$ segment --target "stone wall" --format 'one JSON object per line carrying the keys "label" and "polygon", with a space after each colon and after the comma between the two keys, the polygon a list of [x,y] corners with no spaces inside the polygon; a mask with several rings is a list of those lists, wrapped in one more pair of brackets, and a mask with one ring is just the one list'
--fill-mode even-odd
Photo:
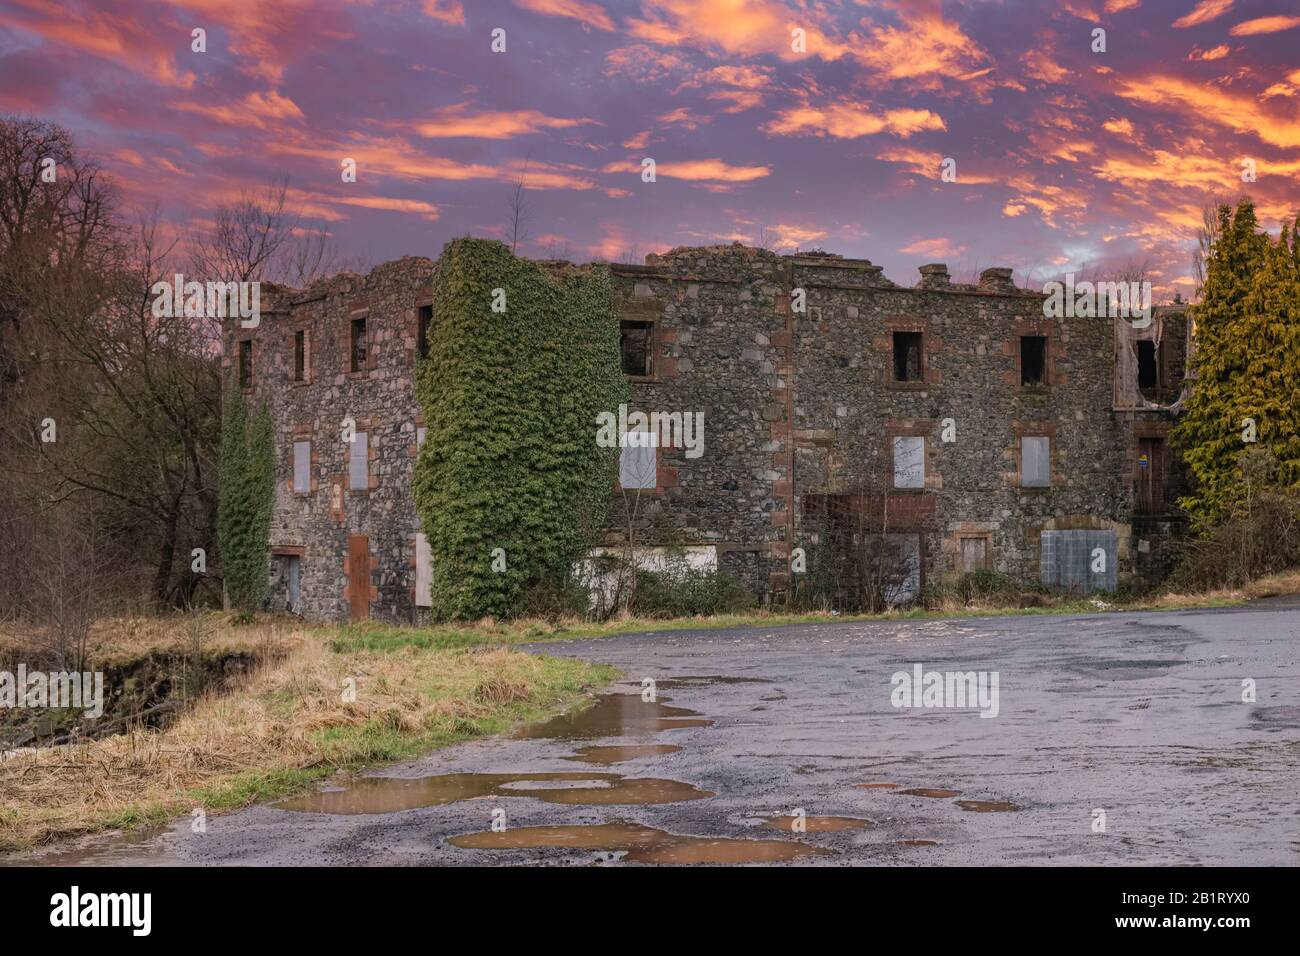
{"label": "stone wall", "polygon": [[[718,567],[743,579],[760,599],[781,601],[791,586],[790,552],[802,547],[812,561],[826,542],[812,516],[845,505],[876,521],[889,514],[888,531],[920,535],[922,580],[959,573],[964,538],[983,539],[990,567],[1024,578],[1037,577],[1041,530],[1111,530],[1117,534],[1121,580],[1157,567],[1149,537],[1170,523],[1143,518],[1143,558],[1134,559],[1134,477],[1139,437],[1164,434],[1172,417],[1160,408],[1116,408],[1116,336],[1108,319],[1044,319],[1041,295],[1014,288],[1009,269],[986,269],[977,285],[952,284],[942,264],[922,265],[916,287],[895,285],[872,263],[826,255],[783,256],[739,245],[674,249],[639,266],[613,265],[616,305],[625,321],[652,324],[649,375],[633,378],[632,410],[704,414],[704,454],[691,458],[680,448],[659,448],[654,489],[615,489],[605,546],[707,545],[717,549]],[[224,360],[233,382],[239,337],[254,340],[253,399],[271,403],[280,444],[273,549],[301,555],[302,611],[312,617],[348,617],[349,535],[366,534],[371,554],[369,614],[399,620],[414,620],[414,535],[419,529],[409,488],[419,423],[413,388],[417,309],[428,302],[436,263],[408,257],[361,276],[340,275],[303,291],[275,294],[256,331],[228,325]],[[925,485],[912,491],[892,488],[892,439],[899,436],[925,439]],[[1186,357],[1186,317],[1176,309],[1164,324],[1162,384],[1176,395]],[[349,492],[343,420],[350,416],[370,437],[370,488]],[[1044,435],[1052,445],[1049,487],[1021,486],[1019,440]],[[918,381],[893,382],[893,333],[921,332],[922,355]],[[1021,385],[1020,336],[1046,336],[1046,384]],[[369,353],[366,369],[352,373],[347,365],[350,320],[366,313]],[[292,491],[293,441],[312,440],[312,491]],[[303,328],[311,337],[311,381],[293,382],[294,332]],[[1169,456],[1171,486],[1180,480]]]}

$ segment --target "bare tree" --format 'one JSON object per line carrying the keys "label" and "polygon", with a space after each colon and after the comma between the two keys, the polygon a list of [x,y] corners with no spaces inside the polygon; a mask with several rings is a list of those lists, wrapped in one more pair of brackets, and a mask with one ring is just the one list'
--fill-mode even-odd
{"label": "bare tree", "polygon": [[507,226],[512,254],[516,253],[519,243],[527,240],[533,216],[532,204],[526,193],[526,184],[528,161],[525,160],[519,179],[512,187],[508,202],[509,216]]}

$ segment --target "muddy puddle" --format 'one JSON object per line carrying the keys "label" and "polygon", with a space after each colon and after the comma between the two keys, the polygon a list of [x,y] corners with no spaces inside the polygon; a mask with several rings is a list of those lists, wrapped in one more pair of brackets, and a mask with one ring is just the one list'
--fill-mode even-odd
{"label": "muddy puddle", "polygon": [[865,789],[890,789],[899,787],[902,785],[895,783],[863,783],[854,785],[856,788]]}
{"label": "muddy puddle", "polygon": [[[875,826],[874,821],[862,818],[830,816],[808,816],[802,819],[807,833],[815,833],[836,832],[854,829],[869,829]],[[792,816],[780,816],[768,820],[761,824],[763,828],[795,833],[793,825],[799,818]]]}
{"label": "muddy puddle", "polygon": [[614,764],[649,756],[663,755],[681,751],[681,746],[662,744],[660,745],[632,745],[586,746],[577,748],[574,754],[563,758],[570,761],[598,764]]}
{"label": "muddy puddle", "polygon": [[605,694],[597,697],[593,705],[575,713],[561,715],[545,722],[524,727],[514,735],[518,738],[572,740],[624,736],[648,736],[662,731],[711,726],[714,721],[701,717],[697,711],[644,701],[636,694]]}
{"label": "muddy puddle", "polygon": [[897,791],[899,794],[933,798],[948,798],[955,797],[960,795],[960,791],[946,789],[932,788],[911,788]]}
{"label": "muddy puddle", "polygon": [[547,773],[459,773],[413,778],[363,777],[343,788],[320,791],[270,805],[276,809],[337,814],[375,814],[395,812],[486,797],[527,796],[551,803],[589,805],[654,804],[704,799],[715,795],[680,781],[656,778],[628,778],[618,774],[574,771]]}
{"label": "muddy puddle", "polygon": [[813,856],[830,855],[832,851],[795,842],[685,836],[622,821],[596,825],[564,825],[515,828],[499,832],[482,831],[449,838],[447,842],[460,848],[505,850],[515,849],[553,848],[623,852],[625,861],[660,864],[733,864],[778,862]]}
{"label": "muddy puddle", "polygon": [[1009,802],[970,800],[959,800],[955,803],[964,810],[974,812],[1014,812],[1021,810],[1019,806]]}
{"label": "muddy puddle", "polygon": [[937,841],[925,839],[903,839],[895,841],[898,845],[911,846],[934,846],[939,845]]}

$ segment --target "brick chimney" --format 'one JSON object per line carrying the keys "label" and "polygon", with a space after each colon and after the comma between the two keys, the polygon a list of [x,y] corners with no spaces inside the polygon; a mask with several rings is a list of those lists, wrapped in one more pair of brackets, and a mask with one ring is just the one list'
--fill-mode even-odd
{"label": "brick chimney", "polygon": [[950,287],[950,278],[947,266],[943,263],[933,263],[920,266],[919,270],[921,278],[918,284],[918,288],[929,289],[946,288]]}

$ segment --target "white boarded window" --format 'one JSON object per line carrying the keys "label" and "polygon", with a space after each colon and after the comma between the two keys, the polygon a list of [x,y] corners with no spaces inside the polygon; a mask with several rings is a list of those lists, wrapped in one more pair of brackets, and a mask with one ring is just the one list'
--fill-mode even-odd
{"label": "white boarded window", "polygon": [[427,430],[425,426],[417,426],[416,430],[417,444],[417,448],[422,446],[426,438]]}
{"label": "white boarded window", "polygon": [[1048,487],[1050,483],[1050,438],[1043,436],[1026,436],[1021,438],[1021,482],[1023,487]]}
{"label": "white boarded window", "polygon": [[296,493],[306,493],[311,491],[311,442],[307,440],[293,442],[293,488]]}
{"label": "white boarded window", "polygon": [[894,488],[925,488],[925,472],[924,468],[925,442],[924,437],[898,436],[893,441]]}
{"label": "white boarded window", "polygon": [[426,535],[422,533],[416,533],[416,561],[415,604],[419,607],[430,607],[432,603],[431,598],[431,552]]}
{"label": "white boarded window", "polygon": [[657,448],[651,444],[655,434],[646,430],[626,433],[622,439],[619,469],[619,485],[625,489],[655,489],[657,485]]}
{"label": "white boarded window", "polygon": [[355,439],[349,446],[349,486],[351,490],[367,490],[369,486],[368,447],[368,433],[363,431],[356,431]]}

